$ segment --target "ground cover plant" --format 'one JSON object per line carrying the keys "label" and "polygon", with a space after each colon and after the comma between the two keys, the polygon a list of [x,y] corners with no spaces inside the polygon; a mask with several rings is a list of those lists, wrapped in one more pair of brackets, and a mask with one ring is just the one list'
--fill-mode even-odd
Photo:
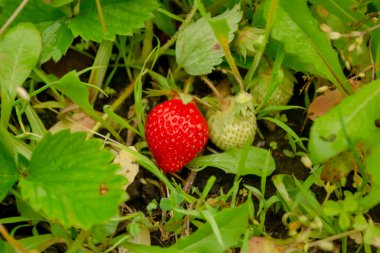
{"label": "ground cover plant", "polygon": [[380,252],[380,80],[380,24],[379,20],[380,2],[376,0],[291,0],[213,0],[197,1],[141,0],[0,0],[0,252],[250,252]]}

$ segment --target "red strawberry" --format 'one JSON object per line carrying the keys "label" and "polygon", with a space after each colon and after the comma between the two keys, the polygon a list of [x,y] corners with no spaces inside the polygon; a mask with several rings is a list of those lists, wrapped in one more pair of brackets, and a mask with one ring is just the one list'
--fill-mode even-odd
{"label": "red strawberry", "polygon": [[194,159],[207,143],[209,131],[206,119],[198,109],[195,103],[191,102],[184,104],[180,98],[174,98],[158,105],[152,109],[148,115],[145,128],[146,140],[149,148],[158,165],[163,171],[172,173],[178,171],[193,159]]}

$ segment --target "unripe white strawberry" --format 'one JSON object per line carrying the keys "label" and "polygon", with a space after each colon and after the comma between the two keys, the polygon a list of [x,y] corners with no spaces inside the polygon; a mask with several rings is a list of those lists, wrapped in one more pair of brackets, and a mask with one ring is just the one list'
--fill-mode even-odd
{"label": "unripe white strawberry", "polygon": [[265,46],[264,39],[264,34],[265,30],[263,29],[253,27],[249,26],[245,26],[241,28],[236,32],[236,36],[233,42],[233,50],[240,54],[245,58],[247,56],[254,56],[255,52],[260,49],[261,49]]}
{"label": "unripe white strawberry", "polygon": [[[262,107],[262,109],[270,106],[279,105],[286,105],[289,101],[293,94],[293,91],[295,79],[293,75],[289,71],[282,67],[277,73],[280,83],[269,98]],[[271,85],[272,69],[264,60],[257,72],[255,76],[250,82],[250,92],[253,97],[253,102],[256,107],[261,104],[265,97],[267,92],[271,92],[269,90]]]}
{"label": "unripe white strawberry", "polygon": [[253,141],[257,127],[255,113],[252,101],[252,95],[246,92],[241,92],[235,96],[230,96],[221,100],[219,106],[219,110],[210,110],[207,115],[211,141],[220,149],[227,150],[234,148],[241,148],[249,141]]}

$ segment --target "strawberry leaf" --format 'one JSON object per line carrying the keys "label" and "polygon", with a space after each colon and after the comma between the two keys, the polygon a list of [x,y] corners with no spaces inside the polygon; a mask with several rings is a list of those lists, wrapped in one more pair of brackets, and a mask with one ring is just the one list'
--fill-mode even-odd
{"label": "strawberry leaf", "polygon": [[114,40],[116,35],[116,34],[125,35],[131,35],[135,29],[144,28],[144,22],[153,17],[152,13],[158,6],[156,0],[141,0],[137,1],[133,0],[103,0],[101,3],[102,12],[104,16],[104,20],[106,28],[106,32],[103,31],[95,1],[81,1],[80,6],[81,11],[79,15],[72,19],[69,26],[76,37],[78,35],[87,40],[92,40],[98,42],[102,40]]}
{"label": "strawberry leaf", "polygon": [[0,40],[0,70],[1,102],[1,120],[4,126],[8,124],[12,108],[13,101],[16,96],[16,91],[28,77],[31,71],[37,63],[41,49],[41,37],[39,32],[33,24],[28,23],[26,24],[20,24],[9,30],[7,34]]}
{"label": "strawberry leaf", "polygon": [[2,201],[10,189],[14,184],[17,180],[19,175],[16,166],[12,157],[6,148],[4,144],[0,142],[0,196],[0,202]]}
{"label": "strawberry leaf", "polygon": [[[207,167],[215,167],[223,170],[227,173],[230,173],[242,175],[248,175],[267,176],[271,174],[275,169],[275,163],[273,158],[268,150],[263,149],[255,147],[249,147],[246,149],[229,150],[222,153],[207,155],[195,158],[188,165],[188,167],[204,168]],[[242,158],[244,161],[242,162]]]}
{"label": "strawberry leaf", "polygon": [[[18,15],[13,23],[16,24],[20,22],[30,22],[36,24],[45,22],[50,21],[54,21],[65,17],[65,14],[60,9],[54,8],[44,3],[46,1],[29,1]],[[1,24],[5,23],[12,14],[18,7],[22,2],[22,0],[3,0],[3,6],[2,11],[0,17],[0,22]]]}
{"label": "strawberry leaf", "polygon": [[43,63],[47,61],[52,58],[56,62],[65,54],[72,42],[74,38],[73,34],[68,27],[66,22],[63,20],[58,20],[53,22],[49,23],[43,29],[39,28],[42,30],[41,36],[42,34],[42,51],[41,56],[40,63]]}
{"label": "strawberry leaf", "polygon": [[320,163],[344,151],[349,149],[350,145],[348,138],[353,145],[362,140],[368,144],[377,145],[380,138],[380,129],[377,125],[380,113],[380,80],[376,80],[360,89],[356,94],[345,98],[341,103],[324,115],[316,119],[311,129],[309,147],[311,158],[314,163]]}
{"label": "strawberry leaf", "polygon": [[[232,41],[234,37],[234,34],[238,28],[238,24],[240,21],[242,17],[242,13],[240,10],[240,6],[241,5],[237,4],[230,10],[228,10],[221,14],[211,19],[210,22],[215,24],[214,29],[213,30],[215,35],[219,38],[221,37],[228,38],[228,42]],[[225,24],[219,23],[219,21],[225,21]]]}
{"label": "strawberry leaf", "polygon": [[[213,30],[209,24],[209,17],[203,17],[191,24],[181,31],[178,36],[176,47],[176,59],[178,64],[184,68],[186,72],[192,75],[199,75],[211,73],[215,66],[221,63],[224,53],[222,48],[214,34]],[[211,19],[210,22],[214,22],[219,36],[224,37],[228,37],[229,42],[233,39],[233,35],[237,28],[237,24],[240,20],[242,15],[237,4],[233,9],[229,10],[222,14]],[[219,28],[221,28],[222,24],[228,25],[228,31],[225,35]]]}
{"label": "strawberry leaf", "polygon": [[114,155],[110,152],[102,148],[102,141],[93,139],[85,141],[85,133],[71,133],[65,130],[53,135],[48,134],[41,141],[33,152],[26,176],[20,179],[19,184],[23,198],[27,199],[34,210],[42,212],[49,218],[58,220],[67,227],[72,226],[88,229],[94,225],[105,222],[118,215],[118,206],[126,199],[120,187],[126,182],[122,176],[116,175],[119,166],[111,163]]}
{"label": "strawberry leaf", "polygon": [[[229,248],[235,246],[242,234],[246,231],[248,224],[249,203],[248,202],[237,207],[224,209],[213,216],[213,222],[207,222],[200,227],[197,231],[188,236],[180,238],[177,243],[170,247],[165,249],[155,246],[148,246],[139,244],[127,243],[125,244],[126,248],[136,253],[152,252],[155,253],[184,253],[201,252],[216,253],[223,252]],[[218,242],[215,230],[216,226],[223,243],[223,246]]]}
{"label": "strawberry leaf", "polygon": [[[271,33],[272,38],[283,43],[286,54],[283,63],[287,66],[295,70],[319,75],[328,79],[337,85],[345,80],[345,78],[336,53],[333,49],[330,42],[325,34],[320,30],[316,21],[313,17],[309,10],[306,2],[302,0],[296,0],[290,5],[285,1],[280,1],[275,17]],[[265,7],[269,7],[269,1],[267,1],[268,5]],[[265,9],[268,13],[269,8]],[[274,45],[272,42],[272,51]],[[275,54],[276,50],[271,53]]]}
{"label": "strawberry leaf", "polygon": [[211,29],[206,18],[202,18],[191,24],[179,33],[176,45],[176,60],[178,64],[184,68],[186,72],[192,75],[199,75],[211,73],[215,65],[221,64],[224,53],[221,47]]}
{"label": "strawberry leaf", "polygon": [[[215,225],[208,221],[195,232],[188,236],[182,238],[174,245],[170,248],[178,249],[181,252],[205,252],[214,253],[223,252],[229,248],[236,245],[241,235],[245,232],[248,225],[248,216],[249,204],[247,201],[246,203],[234,208],[225,209],[214,215],[214,219]],[[213,225],[217,226],[223,245],[219,244]]]}

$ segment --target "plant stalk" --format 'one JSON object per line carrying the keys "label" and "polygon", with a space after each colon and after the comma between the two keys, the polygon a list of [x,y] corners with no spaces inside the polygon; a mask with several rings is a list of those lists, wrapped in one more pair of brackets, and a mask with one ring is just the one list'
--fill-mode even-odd
{"label": "plant stalk", "polygon": [[270,5],[269,14],[267,18],[267,21],[264,35],[264,39],[263,43],[264,47],[262,49],[258,50],[256,54],[253,62],[246,75],[244,80],[245,82],[246,83],[252,79],[254,74],[258,67],[262,57],[265,50],[266,45],[268,41],[270,33],[271,32],[274,21],[275,14],[279,3],[279,0],[272,0]]}
{"label": "plant stalk", "polygon": [[192,19],[198,8],[197,2],[195,0],[192,8],[186,17],[186,18],[177,31],[159,50],[158,52],[158,56],[162,55],[165,51],[171,47],[176,41],[179,33],[189,24]]}
{"label": "plant stalk", "polygon": [[16,18],[20,13],[29,1],[30,0],[23,0],[12,14],[8,19],[3,25],[0,30],[0,35],[5,31]]}
{"label": "plant stalk", "polygon": [[[108,40],[104,40],[100,43],[99,47],[93,66],[97,68],[92,69],[89,80],[89,83],[94,84],[96,87],[101,88],[102,86],[107,69],[111,57],[113,45],[113,42]],[[94,88],[90,88],[90,97],[89,99],[91,103],[94,103],[97,97],[98,91],[98,89]]]}
{"label": "plant stalk", "polygon": [[11,236],[10,235],[6,229],[1,223],[0,226],[0,233],[9,244],[14,248],[16,252],[21,253],[28,253],[28,251],[16,240]]}

